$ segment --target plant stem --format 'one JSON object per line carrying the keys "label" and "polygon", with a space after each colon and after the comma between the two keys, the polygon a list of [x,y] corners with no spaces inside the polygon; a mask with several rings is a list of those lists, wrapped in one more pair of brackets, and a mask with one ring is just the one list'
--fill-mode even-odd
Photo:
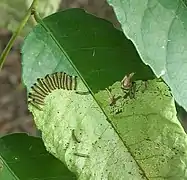
{"label": "plant stem", "polygon": [[32,12],[34,18],[36,22],[42,24],[40,25],[44,25],[43,22],[42,18],[40,16],[36,11],[36,9],[33,9]]}
{"label": "plant stem", "polygon": [[15,32],[12,36],[7,45],[3,51],[0,57],[0,70],[1,70],[5,61],[5,60],[9,53],[12,47],[17,36],[20,34],[21,30],[22,30],[29,19],[33,11],[34,8],[35,10],[36,5],[38,0],[33,0],[33,1],[29,9],[28,9],[26,14],[24,18],[21,22],[19,26]]}

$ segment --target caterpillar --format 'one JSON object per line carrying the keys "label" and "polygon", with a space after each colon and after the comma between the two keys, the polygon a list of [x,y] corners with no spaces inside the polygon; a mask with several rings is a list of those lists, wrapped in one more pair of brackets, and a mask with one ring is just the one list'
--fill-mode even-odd
{"label": "caterpillar", "polygon": [[43,78],[38,78],[36,83],[31,87],[31,91],[28,95],[29,100],[28,101],[30,104],[39,110],[42,111],[42,107],[40,107],[44,105],[44,100],[46,96],[50,94],[53,90],[57,89],[72,90],[76,90],[77,88],[77,76],[73,76],[69,75],[64,72],[57,72],[52,74],[48,74]]}
{"label": "caterpillar", "polygon": [[72,153],[76,156],[83,157],[85,158],[89,158],[90,156],[86,154],[78,153]]}
{"label": "caterpillar", "polygon": [[78,143],[82,142],[76,137],[75,133],[75,129],[73,129],[72,132],[72,136],[73,140],[77,142]]}

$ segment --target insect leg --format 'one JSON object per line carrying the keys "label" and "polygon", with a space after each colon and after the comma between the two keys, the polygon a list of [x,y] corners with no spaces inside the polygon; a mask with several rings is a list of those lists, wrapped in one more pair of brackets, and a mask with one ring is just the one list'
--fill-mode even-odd
{"label": "insect leg", "polygon": [[136,87],[136,83],[134,82],[132,82],[132,86],[129,91],[129,97],[132,98],[130,99],[135,98]]}

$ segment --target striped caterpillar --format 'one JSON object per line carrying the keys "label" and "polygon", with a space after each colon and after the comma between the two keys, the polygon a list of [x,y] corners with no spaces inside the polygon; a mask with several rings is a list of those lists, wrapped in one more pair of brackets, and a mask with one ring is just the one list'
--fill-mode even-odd
{"label": "striped caterpillar", "polygon": [[31,87],[32,91],[32,92],[29,93],[28,98],[29,98],[28,102],[39,110],[41,111],[42,110],[41,106],[43,106],[45,97],[50,94],[53,90],[57,89],[72,90],[76,90],[77,88],[77,76],[71,76],[67,74],[64,72],[57,72],[55,73],[46,75],[44,78],[38,78],[36,83]]}

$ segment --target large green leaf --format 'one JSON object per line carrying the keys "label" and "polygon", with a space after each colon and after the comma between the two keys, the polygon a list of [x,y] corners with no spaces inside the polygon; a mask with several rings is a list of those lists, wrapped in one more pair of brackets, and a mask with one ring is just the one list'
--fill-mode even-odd
{"label": "large green leaf", "polygon": [[136,72],[135,79],[146,79],[153,78],[154,76],[149,68],[143,64],[131,42],[126,39],[122,32],[115,29],[112,24],[106,21],[85,13],[83,10],[77,9],[70,9],[50,16],[45,19],[45,27],[39,25],[27,37],[22,49],[23,57],[22,65],[23,67],[23,80],[28,89],[33,85],[38,77],[44,77],[47,73],[51,73],[57,71],[64,71],[74,75],[77,74],[72,66],[72,60],[76,67],[81,73],[85,80],[89,81],[89,85],[93,91],[97,91],[103,89],[119,79],[123,78],[125,74],[132,72]]}
{"label": "large green leaf", "polygon": [[[140,79],[148,79],[154,77],[150,70],[142,63],[133,46],[125,37],[122,32],[117,30],[109,23],[86,13],[78,9],[72,9],[55,14],[44,19],[44,24],[38,26],[30,33],[26,39],[22,50],[23,80],[29,92],[38,77],[43,78],[46,74],[50,74],[54,72],[63,71],[71,75],[78,75],[78,92],[84,92],[90,90],[90,94],[78,94],[73,91],[63,90],[55,90],[44,99],[45,104],[42,111],[29,104],[29,108],[33,115],[38,128],[42,130],[42,136],[47,150],[67,164],[69,169],[77,174],[80,179],[154,179],[156,178],[160,180],[170,177],[172,179],[181,178],[181,180],[186,178],[185,169],[187,163],[185,158],[187,145],[186,136],[176,117],[176,112],[173,99],[166,85],[162,82],[155,80],[148,81],[147,88]],[[119,81],[129,72],[136,72],[135,78],[137,86],[137,91],[135,94],[135,99],[125,98],[125,94],[121,89]],[[110,96],[105,89],[110,87],[112,94],[119,97],[115,106],[110,106]]]}
{"label": "large green leaf", "polygon": [[39,179],[60,180],[62,179],[67,180],[71,180],[76,179],[75,175],[68,170],[64,164],[59,161],[51,155],[46,151],[42,141],[40,138],[31,137],[26,134],[22,133],[16,133],[18,134],[13,134],[5,136],[0,138],[0,180],[22,180]]}
{"label": "large green leaf", "polygon": [[[43,111],[40,111],[30,104],[29,109],[33,114],[37,127],[43,132],[42,135],[47,150],[62,161],[67,164],[70,170],[78,174],[79,179],[127,179],[138,179],[136,180],[147,179],[154,180],[155,178],[162,180],[168,177],[173,180],[178,179],[182,180],[187,178],[186,170],[187,160],[187,139],[186,135],[177,119],[174,101],[166,85],[162,82],[155,80],[147,81],[147,86],[141,81],[137,81],[136,84],[138,90],[135,95],[136,99],[124,98],[124,93],[121,87],[121,83],[118,82],[111,86],[111,94],[115,95],[118,100],[114,106],[110,106],[110,97],[107,91],[101,91],[95,95],[96,99],[103,108],[105,113],[102,111],[91,95],[80,95],[72,91],[62,90],[56,90],[46,97]],[[80,82],[78,82],[78,91],[85,91],[85,86]]]}
{"label": "large green leaf", "polygon": [[165,1],[157,0],[141,0],[143,1],[135,0],[131,1],[125,0],[108,0],[109,4],[113,6],[118,19],[122,26],[122,28],[127,37],[132,40],[136,47],[144,63],[150,65],[154,72],[158,76],[162,76],[166,82],[170,87],[175,98],[177,102],[181,105],[187,110],[187,78],[186,80],[187,73],[186,69],[187,69],[186,59],[187,53],[187,40],[186,42],[187,34],[187,7],[184,0],[163,0]]}

